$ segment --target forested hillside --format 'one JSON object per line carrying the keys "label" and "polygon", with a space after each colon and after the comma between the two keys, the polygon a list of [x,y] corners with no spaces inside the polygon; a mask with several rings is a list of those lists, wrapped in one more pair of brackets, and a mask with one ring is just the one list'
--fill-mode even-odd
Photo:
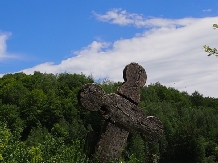
{"label": "forested hillside", "polygon": [[[104,121],[101,116],[97,113],[90,112],[82,107],[78,100],[78,93],[82,85],[94,82],[93,79],[82,74],[72,74],[64,73],[55,75],[53,74],[44,74],[36,71],[33,75],[27,75],[23,73],[9,74],[3,76],[0,80],[0,162],[13,163],[36,163],[43,162],[48,163],[52,162],[63,163],[70,163],[97,162],[97,158],[92,154],[94,142],[100,134]],[[218,162],[218,99],[204,96],[198,92],[194,92],[190,95],[185,92],[180,92],[173,88],[167,88],[159,83],[155,83],[141,88],[141,99],[140,106],[147,115],[153,115],[157,117],[162,121],[164,128],[164,136],[157,142],[153,143],[149,143],[139,135],[132,133],[129,137],[126,147],[123,151],[123,155],[119,162],[129,162],[133,163],[138,162],[147,163],[151,162],[172,163],[213,163]],[[108,93],[116,92],[116,89],[123,83],[114,83],[105,79],[100,85]]]}

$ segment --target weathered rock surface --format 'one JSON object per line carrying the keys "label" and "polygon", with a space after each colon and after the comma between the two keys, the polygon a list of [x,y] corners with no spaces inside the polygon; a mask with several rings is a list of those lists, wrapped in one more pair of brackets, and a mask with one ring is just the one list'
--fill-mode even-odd
{"label": "weathered rock surface", "polygon": [[123,72],[123,77],[125,81],[120,88],[118,88],[117,94],[114,93],[106,95],[100,86],[96,84],[87,84],[83,86],[80,92],[80,101],[85,108],[91,111],[99,111],[105,119],[108,124],[105,129],[102,133],[101,137],[97,145],[96,153],[101,162],[106,163],[112,159],[115,160],[119,158],[126,143],[129,132],[139,133],[146,137],[148,141],[153,141],[158,140],[161,136],[163,132],[163,127],[161,121],[157,118],[153,116],[146,116],[142,109],[139,107],[137,105],[140,100],[140,88],[145,84],[147,77],[146,73],[143,67],[135,63],[131,63],[126,66]]}
{"label": "weathered rock surface", "polygon": [[96,153],[98,157],[98,158],[101,162],[106,163],[111,160],[115,160],[121,157],[122,153],[122,151],[125,147],[125,146],[129,133],[123,129],[116,126],[116,125],[109,122],[106,127],[105,131],[103,132],[99,141],[97,145],[97,149]]}
{"label": "weathered rock surface", "polygon": [[144,86],[146,82],[147,78],[147,76],[144,68],[138,64],[136,63],[131,63],[125,67],[123,71],[123,77],[125,82],[123,84],[120,88],[119,87],[117,93],[121,95],[130,100],[131,100],[137,104],[140,102],[140,88]]}
{"label": "weathered rock surface", "polygon": [[[162,134],[163,130],[163,128],[162,124],[159,119],[153,116],[146,116],[142,109],[133,103],[119,95],[114,93],[107,95],[103,92],[100,86],[96,84],[87,84],[82,88],[81,97],[81,101],[87,109],[93,111],[93,110],[101,112],[102,115],[105,119],[119,127],[125,129],[126,131],[133,132],[137,132],[141,134],[146,136],[149,141],[153,141],[159,139]],[[90,96],[86,93],[90,91]]]}

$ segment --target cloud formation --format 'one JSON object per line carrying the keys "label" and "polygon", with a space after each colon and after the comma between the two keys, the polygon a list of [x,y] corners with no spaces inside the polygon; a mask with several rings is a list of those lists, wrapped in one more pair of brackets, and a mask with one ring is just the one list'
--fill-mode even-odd
{"label": "cloud formation", "polygon": [[205,12],[211,12],[213,10],[211,9],[205,9],[201,11]]}
{"label": "cloud formation", "polygon": [[88,75],[93,75],[94,79],[107,78],[113,81],[123,81],[122,76],[122,71],[125,66],[131,62],[136,62],[142,65],[146,70],[148,77],[147,84],[158,82],[167,86],[175,87],[181,91],[187,91],[188,93],[192,93],[196,90],[203,94],[205,96],[218,97],[218,75],[218,59],[214,57],[208,57],[202,48],[203,45],[209,45],[212,47],[217,47],[218,37],[218,31],[212,29],[212,24],[217,21],[218,17],[196,18],[171,19],[157,18],[144,18],[144,16],[133,13],[129,13],[124,10],[114,9],[103,15],[95,13],[94,14],[98,20],[123,26],[128,25],[132,25],[138,27],[144,27],[145,31],[130,39],[121,39],[111,43],[94,41],[82,49],[74,52],[75,56],[62,61],[58,65],[51,62],[44,63],[22,71],[28,74],[38,71],[49,73],[59,73],[63,72],[74,73],[82,73]]}
{"label": "cloud formation", "polygon": [[[17,58],[18,56],[19,55],[8,53],[7,50],[7,46],[6,42],[9,37],[10,37],[11,33],[7,32],[1,32],[0,30],[0,61],[4,60],[5,59]],[[3,74],[0,74],[1,77]]]}
{"label": "cloud formation", "polygon": [[6,57],[6,46],[7,48],[6,43],[7,38],[8,40],[9,34],[5,33],[1,33],[0,31],[0,60]]}
{"label": "cloud formation", "polygon": [[149,28],[154,27],[176,27],[185,26],[188,24],[189,24],[198,19],[193,18],[179,19],[169,19],[159,18],[153,17],[147,18],[142,15],[134,13],[129,13],[125,10],[119,9],[113,9],[103,14],[99,14],[95,12],[93,12],[93,14],[96,18],[98,20],[104,22],[108,22],[112,24],[117,24],[121,26],[132,25],[139,28],[145,27]]}

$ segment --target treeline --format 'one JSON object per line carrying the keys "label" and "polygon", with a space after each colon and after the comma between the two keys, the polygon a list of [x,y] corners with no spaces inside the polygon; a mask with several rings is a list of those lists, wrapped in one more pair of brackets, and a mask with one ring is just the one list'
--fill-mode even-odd
{"label": "treeline", "polygon": [[[105,120],[97,113],[90,112],[82,107],[78,100],[78,92],[84,84],[94,82],[93,79],[82,74],[72,74],[64,73],[56,75],[36,72],[32,75],[27,75],[23,73],[9,74],[3,76],[0,80],[0,162],[15,163],[15,162],[26,163],[51,162],[66,163],[77,162],[81,163],[86,162],[97,162],[97,159],[92,153],[95,142],[94,138],[98,138]],[[153,115],[158,117],[162,122],[164,126],[164,135],[158,142],[152,143],[147,142],[144,138],[137,134],[131,133],[126,146],[123,150],[123,155],[119,162],[138,162],[147,163],[151,162],[176,163],[213,163],[218,162],[218,99],[204,96],[196,91],[190,95],[185,92],[180,92],[173,88],[167,88],[159,83],[155,83],[141,88],[141,98],[140,107],[144,110],[147,115]],[[116,92],[116,89],[123,83],[116,83],[105,80],[99,85],[108,93]],[[87,136],[91,134],[96,136],[91,139]]]}

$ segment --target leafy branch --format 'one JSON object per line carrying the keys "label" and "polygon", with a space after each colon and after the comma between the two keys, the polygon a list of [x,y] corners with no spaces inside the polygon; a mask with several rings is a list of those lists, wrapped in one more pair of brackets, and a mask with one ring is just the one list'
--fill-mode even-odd
{"label": "leafy branch", "polygon": [[[203,46],[203,47],[205,51],[205,52],[209,53],[208,56],[215,55],[217,58],[218,56],[218,50],[216,48],[212,48],[206,45]],[[216,29],[218,28],[218,24],[213,24],[213,28]]]}
{"label": "leafy branch", "polygon": [[218,28],[218,24],[213,24],[214,29]]}

